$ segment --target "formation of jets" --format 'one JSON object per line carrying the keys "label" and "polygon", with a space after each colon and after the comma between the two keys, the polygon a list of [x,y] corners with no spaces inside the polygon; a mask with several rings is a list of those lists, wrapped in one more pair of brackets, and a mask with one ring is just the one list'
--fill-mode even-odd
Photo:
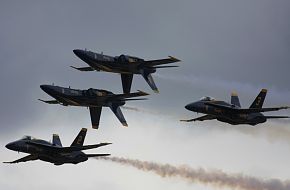
{"label": "formation of jets", "polygon": [[[134,73],[142,76],[154,92],[159,92],[152,77],[152,73],[155,73],[157,69],[179,67],[176,65],[165,65],[178,62],[181,60],[170,56],[164,59],[150,60],[146,60],[136,57],[127,55],[111,56],[96,53],[91,51],[75,49],[74,54],[90,66],[86,67],[80,67],[70,66],[73,68],[82,71],[97,71],[117,73],[121,75],[123,94],[115,94],[107,90],[90,88],[84,90],[68,88],[52,85],[40,85],[40,88],[49,95],[55,99],[51,100],[46,100],[38,99],[46,104],[59,104],[65,106],[76,106],[89,108],[91,120],[92,128],[97,129],[99,128],[100,119],[102,107],[109,107],[124,127],[128,125],[120,109],[127,101],[142,100],[147,99],[138,97],[150,95],[143,91],[131,92],[132,81]],[[237,93],[232,93],[231,98],[231,103],[229,103],[209,97],[204,97],[198,101],[189,104],[185,106],[186,109],[198,113],[204,113],[205,115],[197,118],[186,120],[180,120],[187,122],[195,121],[216,120],[234,125],[242,124],[255,125],[266,122],[267,119],[290,118],[287,116],[266,116],[261,113],[264,112],[277,111],[283,109],[289,109],[289,106],[262,108],[266,96],[267,90],[263,88],[249,108],[241,108],[240,102]],[[111,144],[112,143],[103,143],[91,145],[83,145],[87,131],[87,128],[82,128],[70,147],[62,147],[59,136],[54,133],[52,143],[44,140],[32,138],[31,136],[26,136],[19,140],[7,144],[6,148],[14,151],[28,153],[29,155],[14,161],[4,163],[16,163],[36,160],[40,160],[52,163],[56,165],[61,165],[67,163],[71,163],[75,164],[86,161],[90,157],[108,156],[111,154],[85,154],[82,150],[92,149]]]}

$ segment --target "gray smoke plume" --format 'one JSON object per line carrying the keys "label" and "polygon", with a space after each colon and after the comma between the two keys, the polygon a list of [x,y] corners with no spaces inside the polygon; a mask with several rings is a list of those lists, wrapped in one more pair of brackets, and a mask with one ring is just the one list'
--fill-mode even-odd
{"label": "gray smoke plume", "polygon": [[154,115],[165,116],[168,118],[171,118],[177,121],[179,121],[179,117],[175,115],[169,115],[165,113],[160,112],[147,109],[141,108],[132,107],[126,106],[122,106],[122,108],[128,110],[142,113]]}
{"label": "gray smoke plume", "polygon": [[180,166],[178,167],[167,164],[160,164],[152,162],[143,161],[123,158],[115,157],[100,157],[96,159],[106,160],[119,163],[125,165],[132,166],[140,170],[145,171],[149,171],[153,172],[162,177],[178,177],[182,179],[186,180],[190,182],[198,182],[202,184],[208,185],[212,185],[219,188],[226,187],[234,189],[249,190],[290,190],[290,180],[282,181],[278,179],[261,179],[241,174],[227,174],[222,171],[218,170],[213,170],[209,171],[202,168],[197,169],[193,169],[187,166]]}
{"label": "gray smoke plume", "polygon": [[163,113],[160,112],[149,110],[139,108],[126,106],[122,106],[123,109],[134,111],[139,112],[150,114],[156,115],[160,115]]}

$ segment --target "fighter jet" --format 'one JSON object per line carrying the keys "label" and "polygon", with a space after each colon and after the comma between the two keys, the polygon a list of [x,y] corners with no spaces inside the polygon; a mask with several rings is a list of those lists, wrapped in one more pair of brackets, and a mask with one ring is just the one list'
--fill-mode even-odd
{"label": "fighter jet", "polygon": [[141,91],[133,93],[125,94],[115,94],[109,91],[99,89],[95,89],[91,88],[87,90],[81,90],[62,87],[51,85],[41,85],[40,88],[44,91],[51,96],[55,98],[55,100],[49,100],[47,101],[39,99],[41,101],[50,104],[60,104],[64,106],[76,106],[89,107],[91,119],[92,127],[93,128],[98,130],[100,117],[101,115],[102,107],[110,107],[110,108],[119,120],[124,126],[128,126],[126,121],[121,111],[120,106],[125,105],[126,101],[137,100],[145,100],[145,98],[139,98],[132,99],[132,97],[136,97],[150,95],[146,93]]}
{"label": "fighter jet", "polygon": [[168,58],[156,60],[150,60],[144,61],[146,60],[140,58],[127,55],[122,55],[113,57],[111,56],[100,54],[91,51],[76,49],[73,50],[74,54],[89,65],[89,67],[83,67],[77,68],[79,67],[70,66],[73,68],[82,71],[101,71],[108,72],[117,73],[121,74],[121,78],[122,82],[123,90],[124,93],[130,93],[131,86],[133,77],[134,74],[138,74],[142,75],[153,91],[157,93],[159,92],[155,84],[151,74],[156,72],[157,69],[162,68],[166,68],[179,67],[177,66],[169,66],[163,65],[171,63],[177,62],[181,61],[176,58],[169,56]]}
{"label": "fighter jet", "polygon": [[286,116],[264,116],[261,112],[275,111],[283,109],[289,109],[290,107],[286,106],[278,107],[264,108],[262,107],[267,93],[267,89],[262,89],[259,94],[249,108],[241,108],[240,102],[237,93],[233,92],[231,95],[231,104],[224,101],[216,100],[210,97],[204,97],[197,101],[189,104],[185,106],[186,109],[194,112],[207,114],[197,118],[186,120],[180,120],[186,122],[197,121],[212,120],[216,119],[219,121],[228,123],[233,125],[244,124],[248,124],[253,126],[267,121],[267,119],[288,118],[290,117]]}
{"label": "fighter jet", "polygon": [[10,162],[3,162],[12,164],[22,162],[32,161],[37,160],[41,160],[47,162],[53,163],[55,165],[60,165],[68,163],[75,164],[86,161],[91,157],[109,156],[111,154],[86,154],[81,150],[85,150],[97,148],[111,144],[112,143],[103,143],[91,145],[83,145],[87,131],[87,128],[82,128],[78,135],[72,143],[70,147],[63,147],[59,137],[57,134],[53,134],[52,143],[44,140],[34,138],[30,136],[25,136],[21,139],[10,143],[6,145],[6,148],[15,151],[19,152],[28,153],[29,155],[14,161]]}

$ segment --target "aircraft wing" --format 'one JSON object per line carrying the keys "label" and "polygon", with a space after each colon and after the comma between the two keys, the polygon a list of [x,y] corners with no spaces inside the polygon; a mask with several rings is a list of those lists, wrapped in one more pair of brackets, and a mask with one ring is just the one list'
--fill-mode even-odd
{"label": "aircraft wing", "polygon": [[143,61],[141,64],[145,66],[151,66],[151,67],[159,65],[167,64],[172,63],[179,62],[180,60],[174,57],[170,56],[167,58],[163,59],[153,60]]}
{"label": "aircraft wing", "polygon": [[114,102],[114,100],[118,100],[116,101],[122,100],[126,100],[128,98],[143,96],[145,96],[149,95],[148,93],[138,90],[138,92],[131,93],[125,94],[119,94],[113,95],[110,97],[108,97],[108,100]]}
{"label": "aircraft wing", "polygon": [[38,156],[36,155],[29,155],[27,156],[26,156],[17,160],[9,162],[2,162],[5,163],[14,164],[15,163],[24,162],[36,160],[38,159]]}
{"label": "aircraft wing", "polygon": [[127,93],[126,94],[130,93],[132,82],[133,78],[133,74],[121,74],[122,85],[123,89],[123,93]]}
{"label": "aircraft wing", "polygon": [[40,101],[45,102],[43,103],[54,104],[60,104],[60,102],[56,100],[47,100],[37,99]]}
{"label": "aircraft wing", "polygon": [[91,67],[78,67],[70,66],[70,67],[80,71],[95,71],[95,69]]}
{"label": "aircraft wing", "polygon": [[51,151],[66,152],[79,151],[84,150],[97,148],[111,144],[113,143],[101,143],[93,145],[87,145],[78,147],[76,146],[65,147],[53,146],[43,144],[35,142],[26,142],[29,144],[43,148],[49,149]]}
{"label": "aircraft wing", "polygon": [[186,120],[181,120],[179,121],[187,122],[198,121],[211,120],[216,119],[216,117],[212,115],[205,115],[197,118]]}
{"label": "aircraft wing", "polygon": [[102,107],[89,107],[90,113],[91,118],[92,128],[97,129],[98,129],[99,125],[100,118],[102,109]]}

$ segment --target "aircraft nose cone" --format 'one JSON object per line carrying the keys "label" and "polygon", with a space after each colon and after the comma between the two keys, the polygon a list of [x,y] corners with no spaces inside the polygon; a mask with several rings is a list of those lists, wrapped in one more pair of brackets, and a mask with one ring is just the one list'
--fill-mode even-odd
{"label": "aircraft nose cone", "polygon": [[198,109],[198,105],[195,101],[194,103],[187,104],[185,107],[185,109],[189,110],[190,111],[196,111]]}
{"label": "aircraft nose cone", "polygon": [[49,92],[51,89],[50,85],[40,85],[40,87],[44,92],[49,93]]}
{"label": "aircraft nose cone", "polygon": [[83,54],[83,50],[75,49],[73,51],[76,56],[81,57]]}
{"label": "aircraft nose cone", "polygon": [[16,145],[13,143],[8,143],[5,147],[10,150],[16,150]]}
{"label": "aircraft nose cone", "polygon": [[42,90],[46,89],[46,86],[48,85],[40,85],[40,87]]}
{"label": "aircraft nose cone", "polygon": [[192,107],[191,104],[187,104],[185,107],[185,109],[190,110],[191,110]]}

